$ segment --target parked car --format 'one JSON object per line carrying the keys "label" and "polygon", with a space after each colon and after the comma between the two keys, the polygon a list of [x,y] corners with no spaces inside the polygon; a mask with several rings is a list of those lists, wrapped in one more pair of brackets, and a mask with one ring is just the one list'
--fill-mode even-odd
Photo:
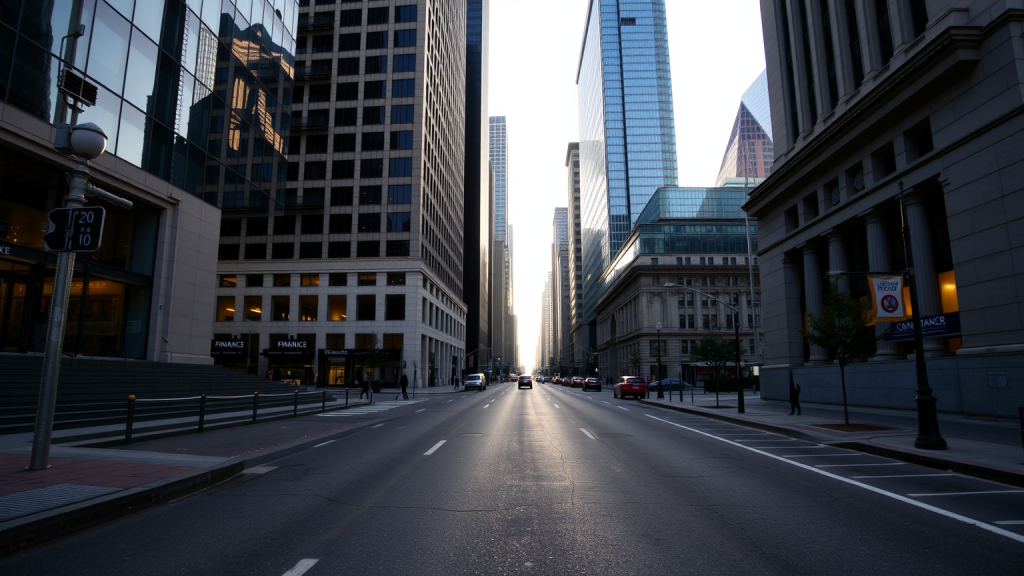
{"label": "parked car", "polygon": [[552,377],[548,376],[545,376],[543,380],[546,383],[551,383],[553,382]]}
{"label": "parked car", "polygon": [[680,390],[680,386],[684,390],[693,386],[685,381],[673,378],[667,378],[661,381],[655,381],[650,383],[649,388],[652,391],[657,391],[659,384],[664,386],[663,390],[666,392],[671,391],[676,391]]}
{"label": "parked car", "polygon": [[578,387],[583,388],[585,378],[578,376],[571,378],[571,387],[575,388]]}
{"label": "parked car", "polygon": [[582,385],[582,391],[586,391],[589,389],[595,389],[599,392],[602,391],[602,387],[601,380],[595,377],[590,377],[585,379]]}
{"label": "parked car", "polygon": [[572,382],[572,379],[563,377],[562,379],[561,377],[561,384],[564,386],[571,386]]}
{"label": "parked car", "polygon": [[623,398],[630,396],[639,399],[646,397],[647,393],[647,383],[642,377],[634,376],[621,376],[613,388],[613,396],[616,398]]}
{"label": "parked car", "polygon": [[528,375],[523,375],[518,378],[518,388],[523,388],[524,386],[528,387],[532,390],[533,384],[533,379]]}
{"label": "parked car", "polygon": [[464,383],[464,390],[476,389],[482,391],[487,389],[487,379],[485,374],[481,373],[477,373],[468,375]]}

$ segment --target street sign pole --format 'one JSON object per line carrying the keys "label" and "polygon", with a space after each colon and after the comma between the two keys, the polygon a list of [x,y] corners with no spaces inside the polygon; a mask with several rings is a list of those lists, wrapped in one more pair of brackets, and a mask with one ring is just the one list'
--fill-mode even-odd
{"label": "street sign pole", "polygon": [[[70,251],[59,253],[50,305],[50,313],[46,336],[42,375],[29,470],[41,470],[49,467],[48,463],[53,426],[61,352],[65,333],[75,253]],[[66,205],[71,208],[84,206],[88,183],[88,169],[86,163],[82,162],[77,164],[68,177],[69,189]]]}

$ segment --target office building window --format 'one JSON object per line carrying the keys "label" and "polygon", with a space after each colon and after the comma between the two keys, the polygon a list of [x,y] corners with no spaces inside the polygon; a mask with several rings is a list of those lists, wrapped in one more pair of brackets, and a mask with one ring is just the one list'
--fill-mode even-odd
{"label": "office building window", "polygon": [[347,320],[347,295],[328,295],[328,321],[343,321]]}
{"label": "office building window", "polygon": [[362,321],[371,321],[376,319],[376,295],[356,295],[357,315],[357,320]]}
{"label": "office building window", "polygon": [[369,185],[367,186],[360,186],[360,205],[381,205],[382,187],[378,185]]}
{"label": "office building window", "polygon": [[339,25],[342,27],[362,26],[362,9],[348,9],[340,11]]}
{"label": "office building window", "polygon": [[[369,56],[365,58],[364,74],[387,74],[387,56]],[[384,91],[382,86],[380,96],[373,96],[376,98],[383,98]],[[366,98],[371,98],[371,96],[363,96]]]}
{"label": "office building window", "polygon": [[394,47],[415,47],[417,40],[416,29],[410,30],[399,30],[395,31],[394,40]]}
{"label": "office building window", "polygon": [[328,258],[347,258],[351,257],[351,243],[348,241],[337,241],[328,243]]}
{"label": "office building window", "polygon": [[360,161],[360,178],[379,178],[383,177],[383,159],[378,158],[376,159],[364,159]]}
{"label": "office building window", "polygon": [[359,82],[344,82],[337,85],[336,94],[336,101],[349,101],[358,100],[358,90]]}
{"label": "office building window", "polygon": [[340,76],[351,76],[358,75],[360,71],[359,70],[360,59],[357,57],[338,58],[337,75]]}
{"label": "office building window", "polygon": [[259,260],[266,259],[267,255],[267,246],[263,243],[255,244],[257,243],[247,243],[245,249],[245,260]]}
{"label": "office building window", "polygon": [[262,296],[245,296],[245,319],[251,321],[260,321],[262,318]]}
{"label": "office building window", "polygon": [[352,214],[331,214],[329,222],[329,234],[350,234],[352,231]]}
{"label": "office building window", "polygon": [[380,257],[380,245],[379,241],[373,240],[371,241],[361,241],[357,242],[357,257]]}
{"label": "office building window", "polygon": [[349,33],[339,35],[339,45],[338,49],[340,52],[349,51],[358,51],[361,47],[361,33]]}
{"label": "office building window", "polygon": [[301,286],[320,286],[320,274],[303,274],[300,278]]}
{"label": "office building window", "polygon": [[286,243],[274,243],[272,246],[272,252],[271,259],[292,259],[294,256],[294,244],[290,242]]}
{"label": "office building window", "polygon": [[271,296],[271,321],[288,321],[290,317],[289,306],[290,308],[290,297],[286,295],[281,296]]}
{"label": "office building window", "polygon": [[411,232],[411,213],[407,212],[392,212],[387,214],[387,232]]}
{"label": "office building window", "polygon": [[232,237],[241,235],[242,221],[243,220],[235,218],[236,219],[222,219],[221,223],[220,234],[221,237]]}
{"label": "office building window", "polygon": [[218,247],[218,260],[224,261],[231,260],[238,260],[240,257],[240,245],[236,244],[227,245],[223,244]]}
{"label": "office building window", "polygon": [[385,296],[385,320],[404,320],[406,316],[405,311],[405,294],[392,295],[390,294]]}
{"label": "office building window", "polygon": [[377,277],[376,273],[363,273],[358,275],[357,286],[377,286]]}
{"label": "office building window", "polygon": [[410,240],[388,240],[386,243],[386,257],[408,257],[410,254]]}
{"label": "office building window", "polygon": [[348,273],[329,273],[329,286],[335,287],[336,286],[348,286]]}
{"label": "office building window", "polygon": [[[334,134],[334,143],[333,152],[356,152],[356,133],[347,133],[345,134]],[[333,177],[337,178],[337,174]]]}
{"label": "office building window", "polygon": [[378,31],[376,32],[368,32],[366,35],[366,50],[379,49],[386,49],[388,44],[388,31]]}
{"label": "office building window", "polygon": [[378,213],[369,213],[367,214],[358,214],[357,232],[361,233],[376,233],[381,231],[381,215]]}
{"label": "office building window", "polygon": [[235,312],[235,296],[222,296],[217,298],[217,321],[222,322],[230,322],[234,320]]}
{"label": "office building window", "polygon": [[393,60],[392,71],[396,73],[405,72],[415,72],[416,68],[416,58],[415,54],[403,54],[399,55],[394,55]]}
{"label": "office building window", "polygon": [[393,80],[392,85],[392,98],[410,98],[415,96],[415,80],[411,79],[405,79],[403,80]]}
{"label": "office building window", "polygon": [[301,234],[323,234],[323,216],[320,214],[308,214],[302,216],[301,227]]}
{"label": "office building window", "polygon": [[351,206],[353,203],[353,186],[345,186],[343,187],[332,187],[331,192],[331,206]]}
{"label": "office building window", "polygon": [[405,184],[407,185],[389,185],[388,192],[388,204],[411,204],[411,185]]}
{"label": "office building window", "polygon": [[416,22],[417,20],[417,5],[408,5],[406,6],[400,6],[396,7],[395,16],[395,23]]}
{"label": "office building window", "polygon": [[337,127],[351,127],[357,125],[357,108],[337,108],[335,111],[335,120],[334,125]]}
{"label": "office building window", "polygon": [[304,295],[299,297],[299,317],[300,321],[317,321],[318,317],[318,296],[314,295]]}
{"label": "office building window", "polygon": [[255,218],[248,218],[246,221],[246,236],[267,236],[269,219],[266,217],[257,217]]}
{"label": "office building window", "polygon": [[362,151],[379,151],[384,150],[384,142],[385,144],[384,132],[367,132],[362,134]]}
{"label": "office building window", "polygon": [[367,25],[387,24],[390,20],[390,7],[381,7],[379,8],[369,8],[367,15]]}
{"label": "office building window", "polygon": [[301,242],[299,248],[300,248],[299,257],[302,259],[317,259],[322,258],[322,251],[323,249],[322,242]]}
{"label": "office building window", "polygon": [[389,176],[393,177],[400,176],[412,176],[412,158],[391,158],[389,161]]}
{"label": "office building window", "polygon": [[312,37],[312,44],[311,49],[312,53],[326,53],[333,52],[334,48],[334,35],[325,35],[323,36],[316,36]]}
{"label": "office building window", "polygon": [[406,285],[406,272],[398,272],[396,273],[387,273],[387,285],[396,286],[402,286]]}
{"label": "office building window", "polygon": [[407,150],[413,148],[413,131],[391,131],[391,143],[390,150]]}
{"label": "office building window", "polygon": [[397,105],[392,107],[391,124],[412,123],[414,120],[414,105]]}

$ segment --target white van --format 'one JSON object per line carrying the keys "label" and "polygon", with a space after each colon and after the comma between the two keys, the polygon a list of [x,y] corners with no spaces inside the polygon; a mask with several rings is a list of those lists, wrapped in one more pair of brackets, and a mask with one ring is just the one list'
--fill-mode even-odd
{"label": "white van", "polygon": [[486,390],[487,384],[487,379],[485,374],[481,373],[467,375],[464,385],[465,390],[476,389],[481,391]]}

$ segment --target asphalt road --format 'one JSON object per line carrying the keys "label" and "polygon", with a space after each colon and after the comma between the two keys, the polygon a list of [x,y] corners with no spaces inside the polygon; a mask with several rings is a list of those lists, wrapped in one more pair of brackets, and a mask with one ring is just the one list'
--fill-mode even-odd
{"label": "asphalt road", "polygon": [[613,398],[609,389],[599,394],[540,384],[530,391],[503,384],[483,392],[422,397],[409,404],[382,401],[375,410],[312,417],[364,424],[356,433],[265,464],[213,489],[0,559],[0,574],[190,575],[465,574],[1021,574],[1024,551],[1024,490],[778,436]]}

